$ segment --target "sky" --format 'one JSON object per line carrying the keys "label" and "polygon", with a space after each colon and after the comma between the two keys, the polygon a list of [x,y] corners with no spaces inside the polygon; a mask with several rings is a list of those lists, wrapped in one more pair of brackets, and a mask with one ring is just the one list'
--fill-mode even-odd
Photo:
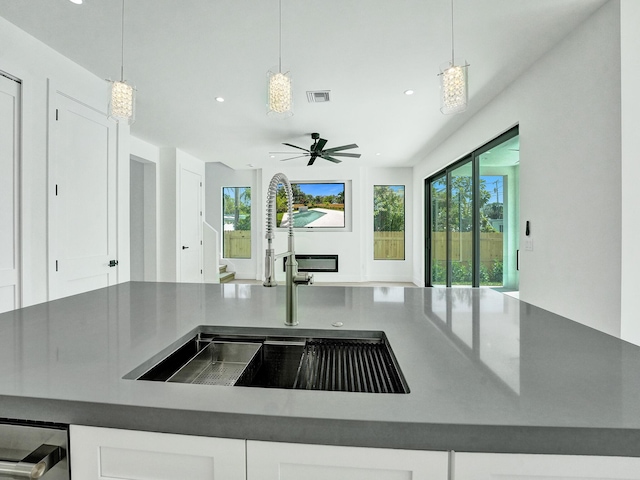
{"label": "sky", "polygon": [[503,176],[498,176],[482,175],[481,177],[485,182],[485,189],[492,195],[487,203],[504,203]]}
{"label": "sky", "polygon": [[344,183],[305,183],[291,182],[300,186],[301,191],[306,194],[315,196],[338,195],[344,191]]}

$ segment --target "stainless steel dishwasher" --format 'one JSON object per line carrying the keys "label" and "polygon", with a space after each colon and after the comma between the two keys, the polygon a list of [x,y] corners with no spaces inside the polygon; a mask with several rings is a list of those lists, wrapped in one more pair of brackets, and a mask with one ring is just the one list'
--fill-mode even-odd
{"label": "stainless steel dishwasher", "polygon": [[17,422],[0,420],[0,479],[37,479],[42,478],[46,480],[66,480],[70,478],[67,456],[68,427],[59,425],[24,422]]}

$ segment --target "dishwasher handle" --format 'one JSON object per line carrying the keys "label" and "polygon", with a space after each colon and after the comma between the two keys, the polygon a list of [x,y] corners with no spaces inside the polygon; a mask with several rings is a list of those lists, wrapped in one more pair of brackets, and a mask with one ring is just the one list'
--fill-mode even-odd
{"label": "dishwasher handle", "polygon": [[16,478],[36,479],[40,478],[61,460],[65,457],[65,452],[62,447],[53,445],[43,444],[19,462],[0,461],[0,475],[9,475]]}

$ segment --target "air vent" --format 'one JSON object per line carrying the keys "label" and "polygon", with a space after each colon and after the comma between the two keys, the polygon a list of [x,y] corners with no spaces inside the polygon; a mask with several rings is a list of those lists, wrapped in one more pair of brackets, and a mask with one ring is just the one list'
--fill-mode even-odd
{"label": "air vent", "polygon": [[322,103],[330,101],[330,90],[325,90],[323,91],[306,91],[309,104],[310,103]]}

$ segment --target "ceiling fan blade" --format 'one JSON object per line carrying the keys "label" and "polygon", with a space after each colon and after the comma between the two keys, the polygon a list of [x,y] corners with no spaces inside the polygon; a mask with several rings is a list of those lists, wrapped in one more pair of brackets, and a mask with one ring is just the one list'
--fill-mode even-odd
{"label": "ceiling fan blade", "polygon": [[308,166],[309,166],[313,165],[317,157],[313,156],[312,156],[309,161],[307,165]]}
{"label": "ceiling fan blade", "polygon": [[[360,158],[361,156],[361,154],[343,153],[337,153],[329,152],[331,155],[336,156],[351,157],[356,158]],[[327,153],[325,150],[323,153]]]}
{"label": "ceiling fan blade", "polygon": [[322,151],[328,140],[320,138],[316,144],[314,146],[313,151],[319,152]]}
{"label": "ceiling fan blade", "polygon": [[327,152],[332,153],[337,151],[355,148],[359,148],[357,144],[348,144],[350,145],[345,145],[343,146],[330,148],[325,150]]}
{"label": "ceiling fan blade", "polygon": [[301,156],[290,157],[290,158],[282,159],[279,161],[286,161],[295,159],[305,157],[309,155],[299,155]]}
{"label": "ceiling fan blade", "polygon": [[290,152],[267,152],[270,154],[295,154],[299,152],[294,152],[288,151]]}
{"label": "ceiling fan blade", "polygon": [[320,158],[322,158],[329,161],[336,163],[341,163],[342,161],[326,155],[324,155]]}
{"label": "ceiling fan blade", "polygon": [[287,143],[283,143],[283,145],[290,146],[290,147],[305,151],[306,152],[310,152],[310,150],[300,147]]}

